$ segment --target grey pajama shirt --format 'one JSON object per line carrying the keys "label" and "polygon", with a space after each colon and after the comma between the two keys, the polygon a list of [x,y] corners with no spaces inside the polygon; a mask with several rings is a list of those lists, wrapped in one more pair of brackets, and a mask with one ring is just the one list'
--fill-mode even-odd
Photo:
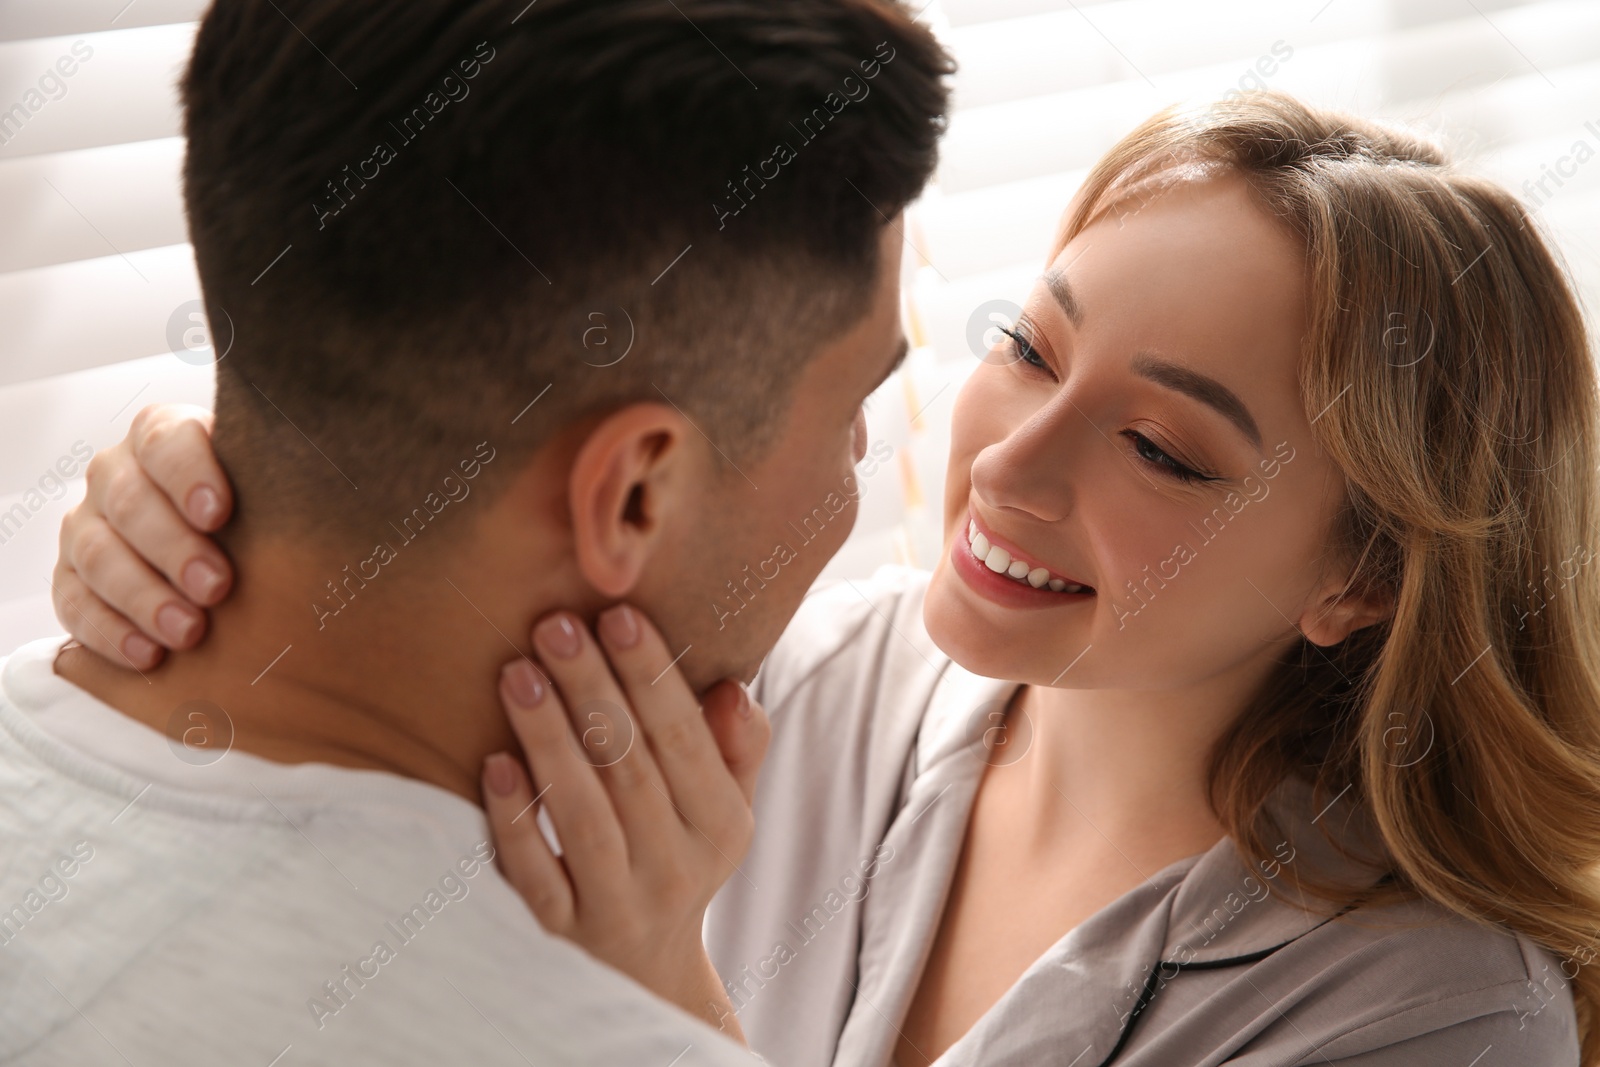
{"label": "grey pajama shirt", "polygon": [[[1315,811],[1308,787],[1289,780],[1271,802],[1284,836],[1269,864],[1247,867],[1229,839],[1157,872],[1058,940],[939,1062],[950,1067],[1048,1064],[1127,1067],[1336,1065],[1340,1067],[1577,1065],[1578,1049],[1573,1002],[1559,958],[1525,938],[1464,920],[1427,901],[1334,914],[1297,907],[1296,872],[1308,869],[1377,881],[1327,843],[1319,826],[1353,825],[1350,795]],[[705,928],[708,946],[753,1049],[778,1067],[888,1067],[940,920],[982,772],[998,751],[984,735],[1015,687],[965,672],[934,647],[920,621],[927,574],[887,567],[870,582],[841,583],[810,595],[756,680],[755,693],[773,719],[773,740],[756,798],[756,840],[746,861],[712,904]]]}

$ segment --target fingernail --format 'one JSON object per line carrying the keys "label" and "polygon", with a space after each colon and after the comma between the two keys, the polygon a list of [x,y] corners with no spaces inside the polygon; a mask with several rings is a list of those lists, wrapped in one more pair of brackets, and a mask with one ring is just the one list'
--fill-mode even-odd
{"label": "fingernail", "polygon": [[121,651],[127,660],[136,665],[142,665],[152,662],[158,652],[158,646],[143,635],[135,633],[125,637],[121,645]]}
{"label": "fingernail", "polygon": [[737,706],[737,710],[741,718],[748,720],[752,714],[752,700],[748,689],[742,682],[738,684],[740,696]]}
{"label": "fingernail", "polygon": [[618,605],[601,614],[598,621],[598,627],[601,633],[612,646],[621,649],[633,648],[638,642],[640,637],[640,629],[635,612],[626,605]]}
{"label": "fingernail", "polygon": [[503,752],[491,754],[485,761],[485,778],[490,789],[496,795],[502,797],[510,796],[516,789],[516,775],[511,757]]}
{"label": "fingernail", "polygon": [[191,491],[188,498],[187,507],[192,523],[201,528],[209,528],[221,514],[221,501],[219,495],[210,487],[202,485]]}
{"label": "fingernail", "polygon": [[190,596],[197,601],[209,601],[220,586],[223,580],[223,574],[214,566],[204,559],[195,559],[186,564],[182,573],[183,583]]}
{"label": "fingernail", "polygon": [[182,644],[188,641],[199,621],[197,618],[176,604],[170,603],[160,608],[156,615],[157,628],[168,641],[174,644]]}
{"label": "fingernail", "polygon": [[537,671],[529,661],[519,659],[510,663],[504,668],[503,673],[512,700],[521,707],[531,708],[538,705],[545,696],[545,686]]}
{"label": "fingernail", "polygon": [[548,652],[559,658],[570,658],[577,655],[581,647],[581,639],[571,617],[563,613],[556,615],[541,622],[535,631],[535,636]]}

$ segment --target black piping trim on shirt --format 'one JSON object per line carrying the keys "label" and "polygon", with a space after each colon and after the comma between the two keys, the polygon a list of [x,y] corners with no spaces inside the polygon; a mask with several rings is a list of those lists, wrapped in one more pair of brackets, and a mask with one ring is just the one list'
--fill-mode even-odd
{"label": "black piping trim on shirt", "polygon": [[[1130,1040],[1136,1020],[1153,1000],[1163,968],[1171,968],[1168,979],[1183,971],[1204,971],[1244,965],[1256,962],[1269,956],[1320,927],[1336,920],[1352,910],[1356,905],[1348,905],[1337,913],[1312,927],[1303,933],[1277,945],[1232,957],[1217,960],[1190,962],[1160,961],[1151,969],[1140,995],[1124,1024],[1116,1044],[1098,1067],[1109,1067]],[[1395,881],[1393,874],[1389,874],[1380,879],[1373,888]]]}

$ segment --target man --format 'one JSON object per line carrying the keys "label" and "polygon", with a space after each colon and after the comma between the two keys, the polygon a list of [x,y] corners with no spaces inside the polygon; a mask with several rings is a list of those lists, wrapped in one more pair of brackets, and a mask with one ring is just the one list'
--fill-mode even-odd
{"label": "man", "polygon": [[[204,18],[184,85],[188,222],[218,348],[215,447],[238,498],[222,540],[242,577],[201,650],[156,667],[119,633],[135,675],[49,640],[19,649],[0,676],[0,836],[5,853],[0,1056],[22,1062],[733,1063],[739,1049],[541,930],[495,871],[479,802],[479,769],[513,741],[491,684],[509,651],[526,656],[531,621],[557,605],[589,618],[624,596],[658,622],[690,685],[751,675],[854,518],[852,466],[865,444],[859,404],[900,361],[898,214],[931,173],[950,63],[928,33],[884,0],[541,0],[537,5],[221,0]],[[837,518],[733,613],[709,607],[824,500]],[[96,610],[70,571],[55,582],[63,610]],[[153,607],[145,624],[193,634],[197,616]],[[115,557],[108,539],[75,560],[87,572]]]}

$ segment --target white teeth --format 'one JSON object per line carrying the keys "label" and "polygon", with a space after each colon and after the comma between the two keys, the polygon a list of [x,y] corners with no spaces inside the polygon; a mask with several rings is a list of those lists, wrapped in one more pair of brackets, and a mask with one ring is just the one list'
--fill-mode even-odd
{"label": "white teeth", "polygon": [[992,544],[977,526],[975,521],[969,520],[968,537],[972,554],[992,571],[1020,582],[1024,582],[1037,589],[1047,588],[1056,592],[1069,591],[1075,593],[1085,592],[1085,587],[1068,583],[1062,579],[1051,577],[1049,571],[1042,567],[1030,567],[1027,561],[1012,557],[1008,550]]}

